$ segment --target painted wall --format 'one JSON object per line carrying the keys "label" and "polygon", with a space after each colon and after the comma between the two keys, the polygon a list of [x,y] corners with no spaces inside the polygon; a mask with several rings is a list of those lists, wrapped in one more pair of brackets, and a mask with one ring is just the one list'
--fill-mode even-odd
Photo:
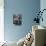
{"label": "painted wall", "polygon": [[[41,10],[46,9],[46,0],[41,0],[40,3],[41,1],[40,6],[40,8]],[[44,11],[43,16],[44,21],[40,23],[41,25],[46,26],[46,11]]]}
{"label": "painted wall", "polygon": [[[5,1],[5,5],[4,9],[5,7],[4,12],[4,24],[5,28],[4,26],[5,30],[4,28],[5,32],[5,40],[10,41],[17,41],[21,38],[25,36],[30,30],[31,32],[32,24],[34,22],[32,22],[34,18],[35,16],[36,18],[36,16],[35,12],[39,11],[40,7],[40,0],[5,0],[4,3]],[[13,23],[13,14],[19,15],[17,14],[22,14],[22,25],[20,26],[15,26]]]}
{"label": "painted wall", "polygon": [[[44,9],[46,9],[46,0],[41,0],[40,3],[40,7],[41,11]],[[44,21],[43,22],[41,21],[40,25],[46,26],[46,11],[43,12],[43,17]]]}

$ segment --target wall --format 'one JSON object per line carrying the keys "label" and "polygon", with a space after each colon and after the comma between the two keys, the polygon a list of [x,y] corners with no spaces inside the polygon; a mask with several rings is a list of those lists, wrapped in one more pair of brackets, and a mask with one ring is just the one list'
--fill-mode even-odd
{"label": "wall", "polygon": [[[5,36],[5,40],[10,41],[17,41],[21,38],[25,36],[30,30],[31,32],[32,24],[34,22],[32,22],[34,18],[35,16],[36,18],[36,16],[35,12],[39,11],[40,7],[40,0],[5,0],[4,3],[5,1],[5,5],[4,9],[5,7],[4,12],[4,24],[5,28],[4,26]],[[18,15],[19,13],[22,14],[22,25],[20,26],[15,26],[13,23],[13,14],[14,14]]]}
{"label": "wall", "polygon": [[[40,3],[40,7],[41,11],[44,9],[46,9],[46,4],[46,0],[41,0]],[[43,22],[41,21],[40,25],[46,26],[46,10],[43,12],[43,17],[42,15],[43,19]]]}

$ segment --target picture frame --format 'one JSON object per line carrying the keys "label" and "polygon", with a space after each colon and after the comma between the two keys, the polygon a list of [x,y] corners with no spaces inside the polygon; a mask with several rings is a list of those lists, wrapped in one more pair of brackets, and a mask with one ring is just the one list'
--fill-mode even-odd
{"label": "picture frame", "polygon": [[13,24],[17,25],[21,25],[22,23],[22,18],[21,14],[15,15],[14,13],[13,18]]}

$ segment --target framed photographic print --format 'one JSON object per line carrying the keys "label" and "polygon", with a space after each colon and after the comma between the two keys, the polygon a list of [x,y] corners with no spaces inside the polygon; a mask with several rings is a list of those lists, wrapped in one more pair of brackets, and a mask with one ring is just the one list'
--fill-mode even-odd
{"label": "framed photographic print", "polygon": [[14,15],[13,16],[13,24],[17,25],[21,25],[22,23],[22,18],[21,14],[16,15],[18,16]]}

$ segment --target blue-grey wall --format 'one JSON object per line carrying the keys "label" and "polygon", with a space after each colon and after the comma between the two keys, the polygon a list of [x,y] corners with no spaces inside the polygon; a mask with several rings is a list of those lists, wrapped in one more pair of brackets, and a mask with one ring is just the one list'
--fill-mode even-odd
{"label": "blue-grey wall", "polygon": [[[4,12],[4,24],[5,28],[4,26],[5,30],[4,28],[5,32],[5,40],[10,41],[17,41],[21,38],[25,36],[31,29],[32,27],[32,23],[34,22],[32,22],[34,18],[35,16],[36,18],[36,16],[35,12],[39,11],[37,10],[40,9],[40,0],[5,0],[4,3],[5,1],[5,5],[4,9],[5,7]],[[20,26],[15,26],[13,23],[13,14],[19,15],[17,14],[22,14],[22,25]]]}
{"label": "blue-grey wall", "polygon": [[[46,10],[43,12],[42,18],[43,16],[43,23],[41,20],[40,25],[41,25],[46,27]],[[40,3],[40,10],[43,11],[41,10],[46,9],[46,4],[46,0],[41,0]]]}

